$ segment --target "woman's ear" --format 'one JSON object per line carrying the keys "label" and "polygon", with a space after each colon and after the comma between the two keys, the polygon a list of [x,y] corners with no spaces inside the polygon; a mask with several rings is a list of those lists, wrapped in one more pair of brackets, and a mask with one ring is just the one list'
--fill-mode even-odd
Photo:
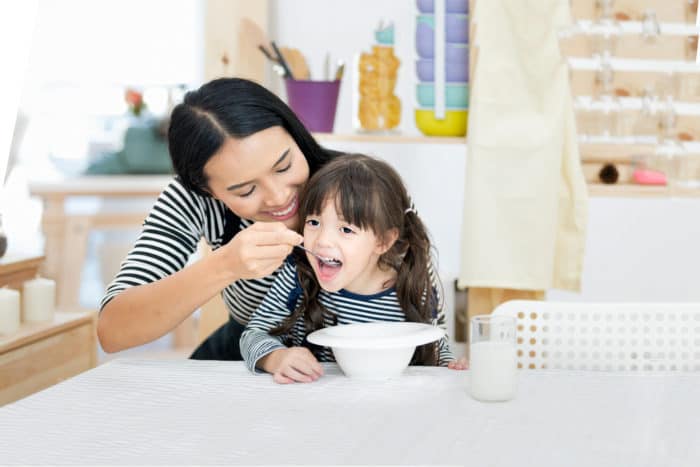
{"label": "woman's ear", "polygon": [[387,252],[394,244],[398,238],[399,234],[399,230],[396,228],[392,228],[382,237],[384,238],[379,238],[375,247],[375,253],[381,255]]}

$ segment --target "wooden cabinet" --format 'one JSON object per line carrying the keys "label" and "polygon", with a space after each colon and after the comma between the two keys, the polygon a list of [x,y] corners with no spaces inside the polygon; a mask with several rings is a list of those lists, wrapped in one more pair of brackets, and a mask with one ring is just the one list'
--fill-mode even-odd
{"label": "wooden cabinet", "polygon": [[96,366],[96,312],[55,312],[53,322],[37,323],[23,323],[17,332],[8,336],[0,336],[0,406],[17,400],[39,391]]}
{"label": "wooden cabinet", "polygon": [[[0,406],[27,396],[94,367],[97,359],[96,324],[96,313],[91,311],[71,312],[57,311],[50,322],[22,323],[17,331],[8,335],[0,335]],[[9,255],[0,260],[0,286],[21,290],[23,282],[35,277],[44,257],[37,255]]]}

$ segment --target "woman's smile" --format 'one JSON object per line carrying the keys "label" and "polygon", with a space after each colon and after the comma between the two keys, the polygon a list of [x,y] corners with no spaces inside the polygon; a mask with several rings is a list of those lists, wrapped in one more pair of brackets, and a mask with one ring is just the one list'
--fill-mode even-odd
{"label": "woman's smile", "polygon": [[293,217],[297,214],[299,204],[298,203],[298,194],[295,194],[291,201],[285,206],[278,210],[268,210],[263,212],[269,215],[279,221],[283,221],[289,219]]}

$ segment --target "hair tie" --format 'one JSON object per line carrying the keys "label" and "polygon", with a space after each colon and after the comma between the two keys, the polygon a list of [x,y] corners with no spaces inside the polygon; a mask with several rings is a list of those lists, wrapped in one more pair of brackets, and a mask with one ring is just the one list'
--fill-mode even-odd
{"label": "hair tie", "polygon": [[410,213],[417,214],[417,212],[415,208],[411,206],[411,207],[408,208],[404,210],[405,215],[406,214]]}

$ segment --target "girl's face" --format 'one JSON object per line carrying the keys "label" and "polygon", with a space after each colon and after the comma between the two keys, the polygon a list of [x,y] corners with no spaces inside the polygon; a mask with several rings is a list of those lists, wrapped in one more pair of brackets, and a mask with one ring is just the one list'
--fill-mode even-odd
{"label": "girl's face", "polygon": [[256,221],[282,221],[289,229],[295,229],[298,225],[298,193],[309,178],[309,166],[307,160],[290,135],[282,127],[274,126],[240,139],[228,138],[217,153],[208,161],[204,168],[210,193],[224,204],[239,217]]}
{"label": "girl's face", "polygon": [[394,272],[380,269],[378,265],[378,258],[390,247],[393,240],[386,246],[371,230],[363,230],[345,221],[336,210],[335,201],[326,201],[320,214],[306,216],[303,232],[305,247],[324,257],[338,260],[340,265],[328,265],[307,252],[308,260],[312,266],[321,287],[325,290],[333,292],[343,289],[354,293],[366,295],[376,293],[386,288],[385,283],[393,277]]}

